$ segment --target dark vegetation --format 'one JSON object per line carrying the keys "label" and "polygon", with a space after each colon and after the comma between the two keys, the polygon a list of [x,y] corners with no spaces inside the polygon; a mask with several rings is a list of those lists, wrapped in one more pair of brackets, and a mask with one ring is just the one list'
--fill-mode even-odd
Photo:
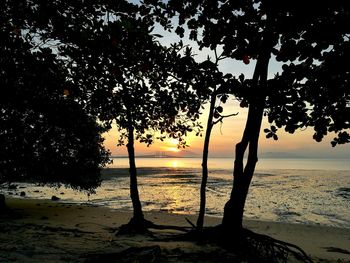
{"label": "dark vegetation", "polygon": [[96,122],[96,118],[87,112],[84,105],[71,98],[65,91],[75,85],[67,77],[68,72],[64,65],[49,48],[39,48],[35,46],[35,42],[28,41],[29,36],[26,31],[28,21],[24,20],[24,14],[17,10],[22,6],[12,6],[6,2],[1,8],[0,32],[1,36],[0,57],[0,78],[1,94],[0,103],[1,121],[0,142],[1,147],[0,160],[0,182],[9,182],[34,180],[41,183],[56,185],[62,183],[78,189],[85,189],[91,191],[99,185],[100,181],[99,176],[101,167],[108,162],[108,153],[103,147],[101,133],[106,129]]}
{"label": "dark vegetation", "polygon": [[[189,32],[189,37],[198,43],[200,47],[215,50],[218,46],[222,47],[224,56],[249,64],[251,59],[256,61],[253,77],[248,78],[242,74],[232,88],[235,95],[241,102],[241,107],[248,107],[248,115],[241,141],[236,145],[233,187],[230,200],[226,204],[224,209],[223,226],[227,234],[232,236],[241,229],[245,202],[258,158],[258,143],[262,119],[266,115],[272,127],[264,130],[267,138],[278,139],[277,130],[284,127],[286,132],[293,133],[298,129],[312,126],[315,132],[313,138],[318,142],[330,132],[337,133],[337,137],[333,140],[332,145],[349,142],[350,137],[347,131],[349,127],[349,67],[341,62],[349,56],[349,29],[346,25],[350,18],[348,5],[343,1],[321,4],[316,1],[309,2],[307,6],[299,1],[283,1],[283,3],[275,3],[271,1],[247,1],[243,3],[214,1],[174,1],[164,5],[158,2],[158,8],[165,11],[169,17],[178,16],[178,25],[176,31],[180,36],[184,35],[185,27]],[[268,69],[271,58],[283,63],[281,73],[269,78]],[[242,162],[247,153],[247,163]]]}
{"label": "dark vegetation", "polygon": [[[118,144],[127,146],[130,166],[130,194],[135,214],[129,223],[121,228],[121,233],[147,233],[149,228],[158,227],[144,219],[138,190],[134,143],[138,140],[149,145],[156,139],[164,140],[168,136],[179,140],[179,147],[186,147],[185,135],[193,131],[201,135],[201,126],[197,121],[204,103],[209,102],[210,107],[203,154],[203,174],[200,211],[195,231],[188,235],[214,242],[222,240],[236,248],[255,246],[258,252],[276,261],[296,248],[291,245],[264,237],[243,229],[242,224],[245,202],[258,158],[258,143],[263,116],[267,116],[272,128],[264,130],[267,138],[278,139],[277,130],[283,128],[291,133],[308,126],[314,129],[314,139],[319,142],[329,133],[336,133],[332,146],[349,142],[350,112],[349,100],[350,12],[346,1],[309,1],[307,5],[299,1],[284,1],[280,3],[266,0],[236,1],[204,1],[170,0],[167,4],[157,0],[146,0],[138,6],[124,1],[80,0],[72,2],[63,0],[45,1],[4,1],[0,8],[0,85],[1,89],[0,106],[0,183],[29,180],[51,185],[65,184],[74,188],[92,191],[100,184],[100,170],[108,161],[108,153],[103,147],[102,133],[116,125],[120,133]],[[212,126],[224,119],[222,103],[227,102],[228,96],[233,96],[240,101],[241,107],[248,108],[246,124],[241,141],[236,144],[233,186],[231,196],[225,206],[222,226],[203,230],[205,205],[205,189],[208,173],[207,160]],[[153,33],[154,26],[163,26],[165,30],[173,31],[181,37],[188,33],[191,40],[197,43],[200,49],[212,49],[216,57],[200,63],[195,60],[191,48],[180,42],[167,47],[160,44],[158,35]],[[217,67],[222,59],[234,59],[246,64],[256,62],[253,76],[223,74]],[[281,72],[269,78],[269,65],[272,58],[282,63]],[[175,16],[177,25],[170,23]],[[223,53],[217,55],[218,47]],[[246,154],[247,162],[242,161]]]}

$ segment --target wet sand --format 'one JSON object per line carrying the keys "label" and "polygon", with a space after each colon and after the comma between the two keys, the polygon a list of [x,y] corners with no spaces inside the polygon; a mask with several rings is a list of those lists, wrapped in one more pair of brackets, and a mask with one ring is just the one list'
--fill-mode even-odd
{"label": "wet sand", "polygon": [[[130,211],[111,210],[105,207],[98,207],[87,204],[69,204],[58,201],[12,198],[6,197],[7,212],[0,215],[0,262],[96,262],[104,257],[104,262],[137,262],[138,258],[133,258],[136,254],[143,258],[144,262],[206,262],[218,262],[218,248],[209,244],[198,244],[193,242],[176,240],[164,241],[165,237],[172,237],[180,232],[173,230],[151,230],[153,235],[120,236],[115,234],[119,226],[128,222],[131,217]],[[311,225],[306,225],[246,220],[244,226],[258,233],[266,234],[277,239],[298,245],[316,262],[350,262],[350,229],[346,229]],[[180,226],[190,226],[185,217],[195,222],[195,216],[170,214],[163,212],[146,212],[145,218],[157,224]],[[207,217],[205,223],[208,226],[220,224],[220,218]]]}

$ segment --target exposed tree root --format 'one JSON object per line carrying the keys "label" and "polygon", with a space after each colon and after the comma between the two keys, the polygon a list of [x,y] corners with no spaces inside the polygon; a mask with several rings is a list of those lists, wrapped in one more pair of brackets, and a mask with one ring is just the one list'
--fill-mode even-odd
{"label": "exposed tree root", "polygon": [[128,223],[120,226],[118,231],[117,231],[116,235],[129,235],[140,234],[147,235],[151,235],[153,234],[149,231],[149,227],[153,225],[153,223],[143,218],[137,218],[133,217]]}
{"label": "exposed tree root", "polygon": [[163,225],[153,224],[149,226],[150,229],[165,230],[175,230],[188,233],[189,232],[194,229],[187,227],[176,226],[168,225]]}
{"label": "exposed tree root", "polygon": [[247,250],[245,251],[250,262],[288,262],[290,256],[301,262],[312,263],[311,258],[299,247],[293,244],[289,243],[279,240],[273,238],[266,235],[258,234],[244,228],[244,244]]}
{"label": "exposed tree root", "polygon": [[116,234],[118,235],[131,234],[141,234],[152,235],[152,233],[148,230],[150,229],[165,230],[174,230],[188,233],[189,232],[194,228],[177,226],[167,225],[159,225],[145,219],[136,219],[133,217],[127,224],[120,226]]}
{"label": "exposed tree root", "polygon": [[202,243],[213,243],[223,248],[229,252],[233,252],[239,257],[241,261],[255,263],[255,262],[268,263],[287,263],[291,257],[300,262],[313,263],[312,259],[299,247],[293,244],[278,240],[266,235],[255,233],[250,230],[242,228],[233,235],[229,234],[230,232],[224,229],[222,225],[214,227],[205,228],[201,230],[195,229],[193,223],[191,227],[185,227],[166,225],[158,225],[144,219],[142,221],[131,219],[129,223],[120,227],[117,234],[145,234],[150,235],[156,239],[149,230],[150,229],[166,230],[167,229],[180,231],[185,233],[165,238],[157,239],[163,241],[192,241]]}
{"label": "exposed tree root", "polygon": [[209,243],[216,244],[228,251],[234,253],[239,257],[241,261],[255,263],[255,262],[268,263],[283,263],[288,262],[291,257],[300,262],[311,263],[314,261],[299,247],[293,244],[272,238],[266,235],[259,234],[247,229],[242,229],[234,235],[230,235],[221,225],[215,227],[205,228],[201,230],[193,229],[186,233],[164,239],[161,240],[166,241],[172,241],[176,240],[187,241],[193,241],[201,243]]}

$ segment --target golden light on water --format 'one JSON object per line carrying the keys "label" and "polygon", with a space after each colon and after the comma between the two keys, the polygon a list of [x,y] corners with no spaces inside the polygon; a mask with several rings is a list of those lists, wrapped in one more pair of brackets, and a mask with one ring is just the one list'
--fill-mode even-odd
{"label": "golden light on water", "polygon": [[168,159],[170,160],[166,161],[165,166],[171,168],[182,168],[186,166],[184,162],[180,159]]}
{"label": "golden light on water", "polygon": [[171,162],[171,167],[176,168],[178,167],[178,162],[179,161],[175,160]]}
{"label": "golden light on water", "polygon": [[165,166],[171,168],[177,168],[179,167],[179,163],[178,160],[170,160],[166,162]]}

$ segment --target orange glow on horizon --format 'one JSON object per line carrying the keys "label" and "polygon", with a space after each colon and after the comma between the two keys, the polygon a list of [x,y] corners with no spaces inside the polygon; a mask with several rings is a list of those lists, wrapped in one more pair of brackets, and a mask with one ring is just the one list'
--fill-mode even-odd
{"label": "orange glow on horizon", "polygon": [[181,150],[176,147],[166,147],[166,149],[165,147],[166,151],[172,152],[176,153],[174,152],[180,152]]}
{"label": "orange glow on horizon", "polygon": [[[310,157],[317,156],[348,156],[350,149],[350,144],[344,145],[334,148],[331,147],[329,141],[335,137],[331,134],[320,143],[315,142],[312,138],[314,132],[312,128],[305,130],[299,130],[292,134],[284,132],[284,128],[279,129],[278,134],[279,140],[275,141],[270,139],[266,139],[263,129],[271,127],[265,118],[262,124],[259,145],[259,153],[276,152],[291,153],[297,155]],[[240,112],[237,116],[225,119],[225,121],[214,126],[211,135],[209,152],[211,157],[225,157],[234,158],[235,144],[240,141],[244,130],[246,120],[247,112],[246,108],[239,108],[233,103],[226,103],[225,109],[229,113]],[[136,155],[153,155],[158,152],[162,152],[162,154],[176,157],[201,156],[203,148],[205,131],[205,125],[208,111],[206,108],[200,120],[204,127],[202,133],[203,137],[197,136],[193,133],[189,133],[184,139],[189,147],[184,149],[177,148],[179,141],[174,138],[167,138],[162,141],[156,139],[150,147],[143,143],[135,142],[135,149]],[[113,127],[114,128],[104,135],[105,140],[104,144],[112,153],[112,155],[127,156],[127,150],[125,146],[121,147],[116,146],[119,135],[117,128]],[[174,166],[177,164],[172,164],[169,166]]]}

